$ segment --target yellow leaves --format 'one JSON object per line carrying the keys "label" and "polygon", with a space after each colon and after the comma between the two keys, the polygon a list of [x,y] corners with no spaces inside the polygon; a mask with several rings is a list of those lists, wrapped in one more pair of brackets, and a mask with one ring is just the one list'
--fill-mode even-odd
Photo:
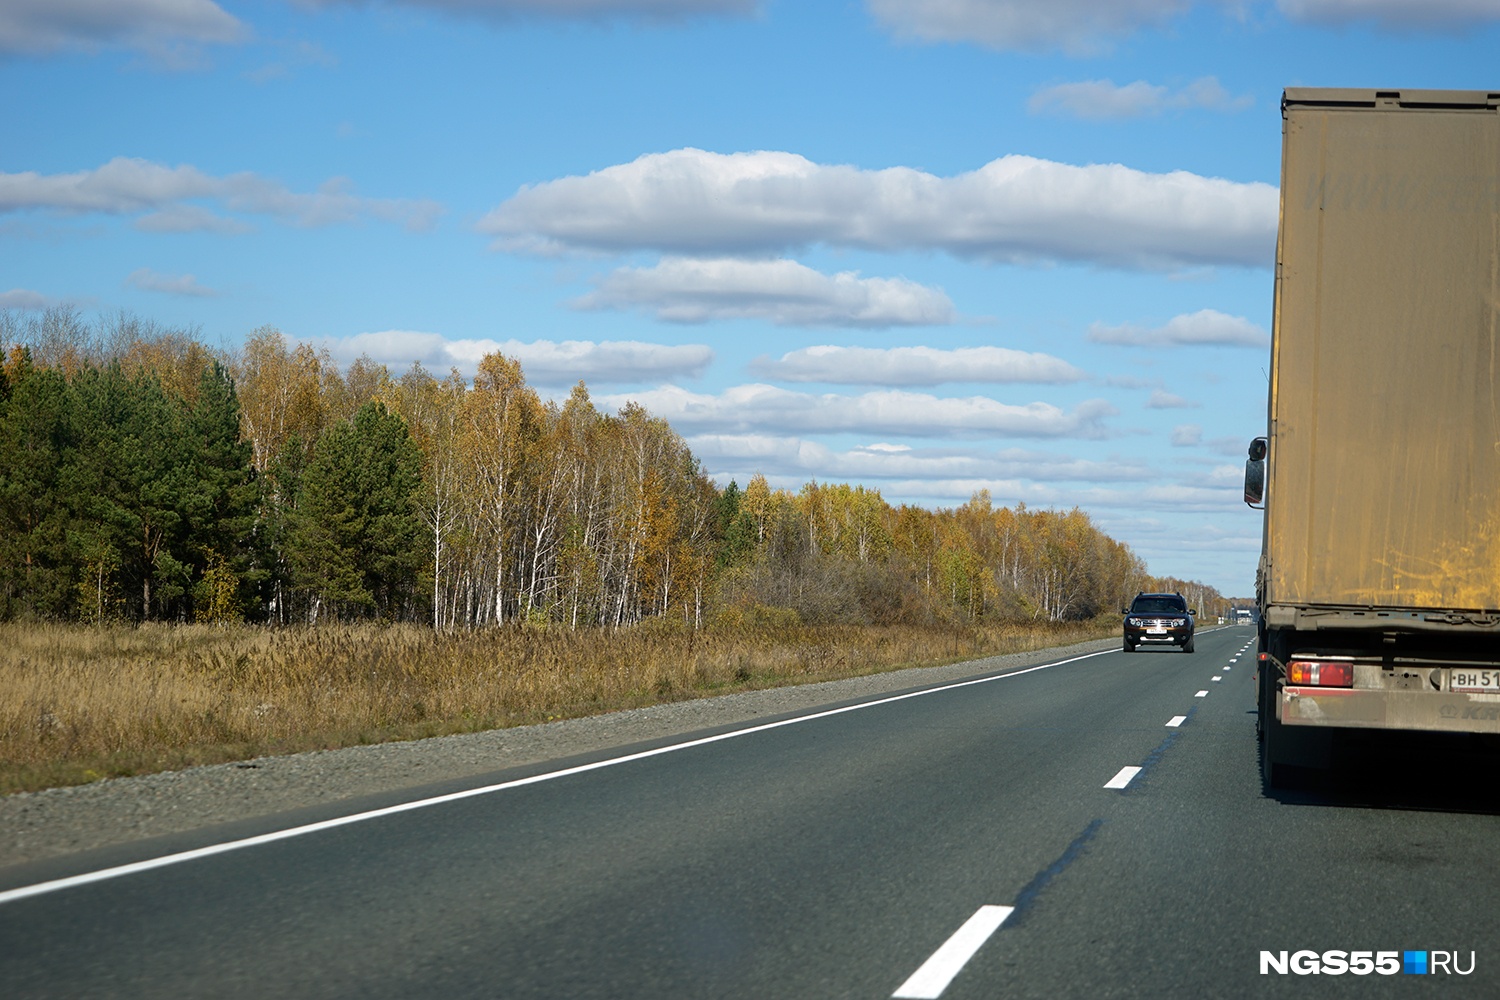
{"label": "yellow leaves", "polygon": [[284,336],[272,328],[264,327],[254,332],[245,344],[234,367],[245,438],[252,442],[254,467],[263,472],[275,462],[289,439],[295,434],[308,452],[329,421],[329,409],[325,394],[343,382],[327,352],[316,352],[304,343],[289,351]]}

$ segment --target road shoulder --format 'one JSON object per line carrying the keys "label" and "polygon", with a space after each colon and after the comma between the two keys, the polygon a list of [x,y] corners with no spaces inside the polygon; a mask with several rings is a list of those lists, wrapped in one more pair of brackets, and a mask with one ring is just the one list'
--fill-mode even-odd
{"label": "road shoulder", "polygon": [[1076,654],[1112,648],[1119,640],[1107,639],[934,667],[912,668],[850,679],[724,695],[525,727],[256,759],[8,796],[0,800],[0,868],[285,812],[299,810],[592,753],[968,678],[1027,667]]}

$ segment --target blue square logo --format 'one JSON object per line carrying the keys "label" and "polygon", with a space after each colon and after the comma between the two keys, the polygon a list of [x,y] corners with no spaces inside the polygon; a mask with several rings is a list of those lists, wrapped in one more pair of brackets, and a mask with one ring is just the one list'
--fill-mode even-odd
{"label": "blue square logo", "polygon": [[1403,970],[1405,974],[1427,974],[1428,968],[1428,953],[1424,951],[1403,951]]}

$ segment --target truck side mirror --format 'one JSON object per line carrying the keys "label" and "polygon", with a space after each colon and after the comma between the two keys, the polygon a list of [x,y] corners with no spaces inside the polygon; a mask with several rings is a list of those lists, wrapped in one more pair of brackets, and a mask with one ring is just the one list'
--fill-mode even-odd
{"label": "truck side mirror", "polygon": [[1265,497],[1267,438],[1259,437],[1252,441],[1249,447],[1249,457],[1245,465],[1244,501],[1252,508],[1263,509]]}

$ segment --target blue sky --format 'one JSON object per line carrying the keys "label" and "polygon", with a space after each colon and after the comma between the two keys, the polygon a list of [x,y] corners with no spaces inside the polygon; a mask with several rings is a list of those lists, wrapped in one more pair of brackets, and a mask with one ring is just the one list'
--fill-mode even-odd
{"label": "blue sky", "polygon": [[516,355],[543,394],[562,395],[580,377],[605,409],[636,399],[671,422],[721,483],[759,473],[792,490],[811,479],[865,483],[892,500],[950,507],[987,488],[997,504],[1084,509],[1161,573],[1203,580],[1234,596],[1252,593],[1260,519],[1238,499],[1244,444],[1263,431],[1280,145],[1279,95],[1285,86],[1500,89],[1500,0],[371,0],[0,0],[0,306],[20,313],[70,303],[89,317],[125,310],[232,347],[262,325],[327,348],[336,358],[469,371],[487,349]]}

